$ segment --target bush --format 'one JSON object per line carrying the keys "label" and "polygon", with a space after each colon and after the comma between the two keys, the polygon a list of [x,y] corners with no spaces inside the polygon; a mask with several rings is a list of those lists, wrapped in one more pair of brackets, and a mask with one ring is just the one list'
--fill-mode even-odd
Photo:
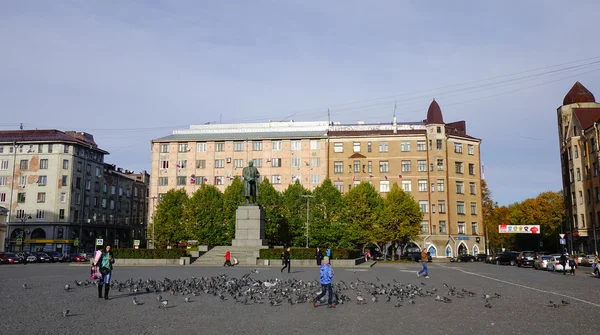
{"label": "bush", "polygon": [[176,259],[186,256],[186,249],[134,249],[130,248],[118,249],[114,248],[112,251],[116,259]]}
{"label": "bush", "polygon": [[[355,259],[361,257],[361,251],[354,249],[346,249],[341,248],[337,249],[331,249],[332,259]],[[291,248],[290,253],[291,259],[315,259],[316,248]],[[260,259],[268,259],[272,260],[277,259],[281,259],[281,254],[286,250],[283,248],[271,248],[267,249],[260,249]],[[326,250],[322,250],[323,256],[325,256]]]}

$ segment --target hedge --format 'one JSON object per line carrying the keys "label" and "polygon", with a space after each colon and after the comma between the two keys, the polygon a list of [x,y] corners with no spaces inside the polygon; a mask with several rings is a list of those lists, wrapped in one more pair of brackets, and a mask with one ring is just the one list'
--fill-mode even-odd
{"label": "hedge", "polygon": [[[362,254],[360,250],[352,249],[345,249],[341,248],[339,249],[331,249],[332,259],[354,259],[359,258]],[[315,259],[316,252],[316,248],[291,248],[290,253],[291,259]],[[277,259],[281,259],[281,254],[286,250],[283,248],[271,248],[267,249],[260,249],[260,259],[268,259],[272,260]],[[326,250],[321,249],[324,257],[326,253]]]}
{"label": "hedge", "polygon": [[142,249],[122,248],[112,249],[113,254],[116,259],[178,259],[186,256],[186,249]]}

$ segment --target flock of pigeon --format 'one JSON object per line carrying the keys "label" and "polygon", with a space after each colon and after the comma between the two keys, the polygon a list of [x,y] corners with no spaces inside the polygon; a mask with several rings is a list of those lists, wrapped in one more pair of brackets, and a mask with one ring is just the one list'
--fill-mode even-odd
{"label": "flock of pigeon", "polygon": [[[145,293],[156,294],[157,307],[165,310],[169,307],[169,300],[181,299],[182,303],[189,303],[198,297],[211,296],[224,301],[233,301],[242,305],[263,304],[267,303],[272,306],[291,305],[313,303],[314,299],[321,291],[321,286],[318,280],[306,281],[293,278],[282,280],[277,278],[263,281],[253,278],[252,274],[258,274],[259,270],[255,269],[240,278],[231,277],[225,274],[209,277],[194,277],[186,279],[140,280],[129,279],[122,281],[115,280],[111,282],[112,291],[125,292],[134,296],[132,302],[135,306],[144,305],[134,295]],[[376,277],[377,282],[369,282],[357,279],[348,283],[342,280],[333,283],[334,299],[334,304],[339,305],[350,303],[354,300],[359,305],[382,302],[389,303],[393,301],[394,307],[400,307],[404,305],[414,305],[417,299],[432,298],[435,302],[452,303],[453,299],[476,298],[478,294],[463,288],[459,289],[444,282],[443,291],[422,282],[418,284],[403,284],[394,279],[392,283],[384,283]],[[483,294],[480,299],[485,302],[484,307],[492,309],[492,301],[502,297],[499,293]],[[74,285],[78,287],[94,287],[96,283],[90,280],[82,281],[75,280]],[[557,308],[567,306],[569,302],[563,300],[559,303],[550,302],[549,307]],[[68,291],[72,290],[71,284],[66,284],[63,290]],[[63,317],[70,316],[70,310],[63,310]],[[321,303],[326,302],[326,296],[321,299]],[[23,284],[23,288],[28,289],[27,284]]]}

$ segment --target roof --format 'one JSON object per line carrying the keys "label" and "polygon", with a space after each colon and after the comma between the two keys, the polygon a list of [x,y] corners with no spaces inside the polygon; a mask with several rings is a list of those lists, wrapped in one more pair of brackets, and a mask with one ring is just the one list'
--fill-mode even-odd
{"label": "roof", "polygon": [[6,130],[0,131],[0,143],[10,143],[15,142],[19,143],[42,142],[49,142],[72,143],[92,148],[97,151],[107,154],[109,153],[103,150],[98,147],[94,140],[93,135],[82,132],[69,131],[65,132],[54,129],[48,129],[44,130]]}
{"label": "roof", "polygon": [[424,129],[397,130],[395,134],[393,130],[386,130],[372,129],[370,130],[347,130],[333,131],[329,131],[328,135],[334,137],[338,136],[342,137],[359,136],[375,136],[382,135],[386,136],[401,135],[421,135],[426,134],[426,130]]}
{"label": "roof", "polygon": [[444,124],[443,118],[440,106],[439,105],[434,99],[431,103],[428,110],[427,115],[427,119],[425,120],[426,124]]}
{"label": "roof", "polygon": [[274,132],[238,132],[216,133],[182,133],[174,134],[153,140],[153,142],[189,141],[203,141],[226,140],[242,140],[265,139],[281,139],[285,138],[289,139],[312,138],[323,138],[327,136],[327,131],[320,130],[318,131],[296,131]]}
{"label": "roof", "polygon": [[595,98],[593,94],[578,81],[577,81],[566,95],[563,100],[563,105],[567,105],[575,103],[595,102]]}
{"label": "roof", "polygon": [[594,123],[600,121],[600,107],[596,108],[574,108],[573,110],[575,115],[581,126],[584,130],[588,129],[594,125]]}

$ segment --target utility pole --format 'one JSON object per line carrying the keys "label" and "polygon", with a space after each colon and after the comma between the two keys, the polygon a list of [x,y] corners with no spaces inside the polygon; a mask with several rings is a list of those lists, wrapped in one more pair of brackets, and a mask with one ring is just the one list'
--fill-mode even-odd
{"label": "utility pole", "polygon": [[306,198],[307,200],[307,206],[306,225],[306,248],[310,247],[309,246],[309,228],[308,230],[309,224],[309,214],[310,198],[314,198],[316,196],[312,195],[301,195],[302,198]]}

